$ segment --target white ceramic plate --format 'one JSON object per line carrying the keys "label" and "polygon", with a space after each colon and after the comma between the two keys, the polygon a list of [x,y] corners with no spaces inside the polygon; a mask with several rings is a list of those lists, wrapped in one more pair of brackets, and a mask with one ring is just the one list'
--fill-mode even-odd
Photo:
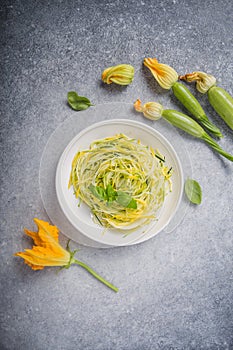
{"label": "white ceramic plate", "polygon": [[[183,190],[183,174],[181,164],[175,151],[168,140],[162,136],[159,132],[144,124],[132,120],[122,119],[116,119],[114,120],[109,120],[97,123],[85,129],[76,136],[66,147],[59,160],[56,172],[56,190],[58,201],[63,212],[71,224],[79,231],[93,241],[110,246],[124,246],[140,240],[145,235],[152,237],[162,230],[170,221],[174,215],[179,205]],[[132,232],[126,235],[125,232],[115,229],[105,229],[93,221],[89,207],[83,203],[78,208],[78,201],[74,196],[72,188],[68,189],[68,185],[72,161],[75,154],[80,150],[89,148],[90,143],[98,139],[115,135],[118,133],[123,133],[132,138],[140,139],[143,144],[157,148],[166,157],[166,161],[173,169],[172,181],[173,183],[173,191],[169,193],[160,212],[159,219],[150,223],[151,224],[136,229]]]}

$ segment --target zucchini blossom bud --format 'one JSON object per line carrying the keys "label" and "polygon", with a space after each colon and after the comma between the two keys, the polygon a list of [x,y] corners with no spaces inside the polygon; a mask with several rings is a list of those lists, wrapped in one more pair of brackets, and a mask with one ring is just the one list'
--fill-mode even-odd
{"label": "zucchini blossom bud", "polygon": [[115,83],[119,85],[128,85],[133,81],[134,75],[134,68],[132,65],[126,64],[120,64],[122,65],[118,65],[110,67],[106,69],[102,72],[102,80],[103,82],[108,84]]}
{"label": "zucchini blossom bud", "polygon": [[149,68],[152,74],[162,88],[166,89],[170,89],[174,83],[178,80],[178,75],[176,71],[171,67],[165,64],[162,64],[158,62],[156,58],[145,58],[144,61],[144,65]]}
{"label": "zucchini blossom bud", "polygon": [[161,104],[154,102],[149,102],[145,104],[142,107],[141,102],[141,101],[139,98],[134,104],[135,111],[142,112],[145,117],[152,120],[157,120],[161,118],[163,110],[163,106]]}
{"label": "zucchini blossom bud", "polygon": [[196,81],[196,87],[199,92],[204,94],[205,93],[213,86],[216,85],[216,78],[213,76],[204,72],[198,71],[193,73],[182,75],[184,76],[179,76],[180,81],[181,80],[184,80],[188,82]]}

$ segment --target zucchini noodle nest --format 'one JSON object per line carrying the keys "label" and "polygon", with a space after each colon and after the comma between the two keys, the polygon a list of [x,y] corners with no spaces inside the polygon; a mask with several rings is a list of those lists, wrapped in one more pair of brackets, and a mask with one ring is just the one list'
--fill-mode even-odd
{"label": "zucchini noodle nest", "polygon": [[161,154],[150,147],[144,145],[138,140],[130,138],[123,134],[117,134],[117,135],[98,140],[93,142],[88,150],[80,151],[74,157],[70,176],[69,187],[73,186],[75,196],[83,201],[90,207],[96,222],[98,222],[105,227],[123,229],[129,229],[148,224],[151,220],[156,218],[156,213],[163,203],[166,195],[171,188],[171,181],[170,179],[172,171],[165,164],[165,159]]}

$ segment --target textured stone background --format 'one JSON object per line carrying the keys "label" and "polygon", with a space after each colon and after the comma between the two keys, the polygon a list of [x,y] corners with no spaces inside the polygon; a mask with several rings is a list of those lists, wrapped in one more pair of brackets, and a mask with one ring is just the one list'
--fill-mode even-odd
{"label": "textured stone background", "polygon": [[[233,94],[232,72],[233,68],[233,50],[232,27],[233,2],[228,0],[196,1],[189,0],[142,1],[72,0],[56,1],[2,0],[0,7],[1,29],[1,100],[1,233],[0,256],[1,266],[0,305],[0,349],[5,350],[42,350],[46,349],[67,350],[120,349],[124,350],[175,349],[233,349],[233,329],[232,248],[233,166],[202,143],[183,134],[193,165],[193,177],[199,181],[203,189],[203,203],[198,207],[193,206],[178,228],[170,234],[160,234],[151,240],[137,246],[116,249],[102,250],[83,247],[79,253],[79,259],[85,261],[121,289],[117,295],[75,266],[56,275],[54,267],[40,272],[31,271],[20,259],[12,257],[13,253],[30,246],[30,240],[23,235],[23,227],[33,228],[33,216],[48,220],[40,196],[38,178],[41,155],[51,133],[74,112],[66,104],[66,92],[73,89],[90,98],[96,104],[107,102],[134,102],[139,96],[143,101],[158,100],[168,107],[182,109],[169,92],[162,91],[141,62],[145,56],[154,56],[174,67],[180,74],[194,70],[203,70],[215,74],[220,85]],[[136,70],[134,83],[126,88],[102,85],[100,78],[103,68],[122,62],[134,64]],[[221,129],[225,137],[219,143],[233,154],[232,133],[208,105],[206,96],[197,95],[210,117]],[[61,242],[65,244],[66,238],[62,235]]]}

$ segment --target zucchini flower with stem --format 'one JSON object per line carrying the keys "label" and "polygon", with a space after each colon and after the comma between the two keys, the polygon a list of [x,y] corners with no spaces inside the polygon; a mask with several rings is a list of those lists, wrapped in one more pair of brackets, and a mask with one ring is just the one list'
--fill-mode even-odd
{"label": "zucchini flower with stem", "polygon": [[167,89],[167,90],[172,89],[175,96],[183,105],[198,121],[198,122],[214,135],[218,137],[222,137],[222,134],[218,127],[217,127],[209,120],[200,104],[197,100],[185,85],[177,81],[179,77],[177,73],[173,68],[168,65],[159,63],[156,58],[144,58],[144,65],[149,68],[152,74],[162,88]]}
{"label": "zucchini flower with stem", "polygon": [[216,78],[213,76],[204,72],[198,71],[193,73],[182,75],[184,76],[179,76],[179,79],[184,81],[191,82],[195,81],[197,90],[203,94],[207,92],[209,102],[218,114],[233,131],[233,99],[231,95],[227,91],[220,87],[216,86]]}
{"label": "zucchini flower with stem", "polygon": [[69,240],[65,250],[59,243],[58,238],[59,231],[57,227],[49,224],[48,222],[35,218],[34,221],[38,228],[38,232],[35,232],[25,229],[25,233],[33,239],[34,245],[32,249],[27,249],[23,252],[18,252],[14,255],[23,258],[25,263],[30,266],[34,270],[41,270],[48,266],[57,266],[61,269],[68,269],[71,265],[76,264],[80,266],[90,273],[93,276],[108,287],[117,292],[118,288],[106,280],[98,274],[90,267],[82,261],[76,259],[75,256],[77,250],[71,251],[69,247]]}
{"label": "zucchini flower with stem", "polygon": [[132,65],[126,64],[121,64],[119,65],[113,66],[106,69],[102,72],[102,80],[103,82],[108,84],[115,83],[119,85],[128,85],[133,82],[134,74],[134,68]]}
{"label": "zucchini flower with stem", "polygon": [[[154,102],[149,102],[141,106],[141,101],[138,99],[134,104],[135,111],[142,112],[144,116],[148,118],[148,114],[150,116],[149,119],[156,120],[161,117],[167,121],[174,126],[182,130],[195,137],[203,140],[209,145],[216,151],[223,156],[229,160],[233,162],[233,155],[230,154],[224,151],[205,131],[195,120],[188,116],[178,111],[169,109],[164,109],[162,105],[158,103]],[[149,105],[150,110],[148,113],[148,106]],[[152,112],[153,109],[153,114]]]}

